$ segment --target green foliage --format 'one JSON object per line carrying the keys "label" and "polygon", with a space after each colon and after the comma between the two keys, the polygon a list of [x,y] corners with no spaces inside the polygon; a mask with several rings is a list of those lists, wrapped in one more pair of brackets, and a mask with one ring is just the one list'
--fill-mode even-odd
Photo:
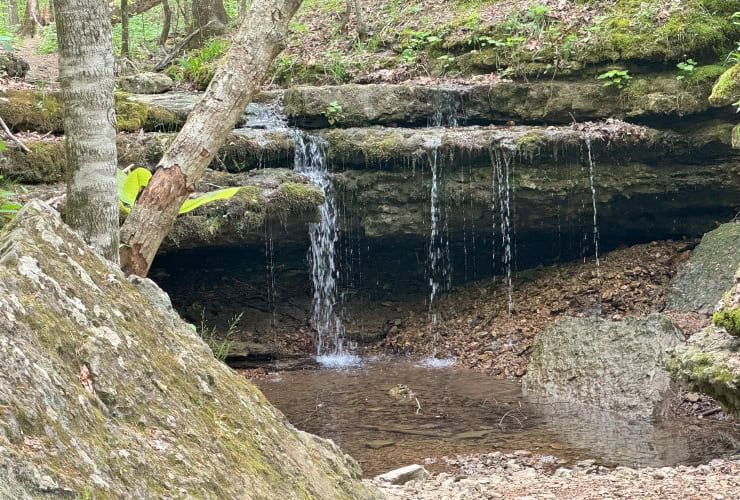
{"label": "green foliage", "polygon": [[42,28],[41,36],[42,38],[40,43],[36,50],[37,54],[48,54],[58,52],[57,36],[56,23],[50,23],[50,24]]}
{"label": "green foliage", "polygon": [[724,328],[729,334],[740,338],[740,307],[731,308],[729,307],[724,307],[714,313],[713,318],[713,322],[716,326]]}
{"label": "green foliage", "polygon": [[339,84],[347,82],[350,77],[347,63],[341,51],[337,50],[326,50],[322,54],[326,60],[324,64],[324,69],[326,76],[330,78],[334,83]]}
{"label": "green foliage", "polygon": [[219,39],[212,39],[207,42],[203,48],[192,51],[187,55],[176,60],[176,65],[170,66],[167,71],[168,75],[176,80],[194,83],[198,89],[205,89],[210,81],[215,70],[216,61],[225,53],[228,47],[228,41]]}
{"label": "green foliage", "polygon": [[205,319],[205,309],[201,314],[200,328],[196,328],[194,325],[190,325],[208,345],[211,349],[215,358],[220,361],[224,361],[231,350],[233,343],[233,337],[237,330],[237,326],[243,317],[243,312],[236,315],[229,320],[227,324],[227,330],[222,337],[215,326],[209,327]]}
{"label": "green foliage", "polygon": [[430,49],[441,45],[444,38],[444,32],[435,33],[430,30],[407,30],[403,32],[405,39],[402,45],[402,49],[401,56],[403,60],[412,65],[416,63],[418,57],[421,51]]}
{"label": "green foliage", "polygon": [[[678,69],[685,73],[691,74],[695,71],[698,63],[690,58],[685,61],[680,62],[676,65]],[[683,80],[685,77],[684,73],[675,77],[679,80]]]}
{"label": "green foliage", "polygon": [[7,52],[12,52],[13,48],[12,46],[13,38],[13,37],[1,31],[0,32],[0,46]]}
{"label": "green foliage", "polygon": [[[133,207],[140,193],[148,184],[152,175],[147,169],[141,168],[136,168],[127,174],[121,170],[117,170],[117,175],[119,206],[125,213],[129,213]],[[207,203],[219,200],[232,198],[242,187],[230,187],[204,193],[194,198],[185,200],[178,210],[178,214],[185,214]]]}
{"label": "green foliage", "polygon": [[613,69],[599,75],[596,79],[604,80],[603,86],[607,87],[610,86],[615,86],[621,90],[625,88],[629,83],[632,77],[629,74],[628,70]]}
{"label": "green foliage", "polygon": [[[14,217],[17,212],[21,207],[21,204],[13,201],[9,201],[8,198],[14,197],[17,193],[14,191],[8,190],[3,188],[3,176],[0,174],[0,228],[6,222]],[[4,142],[0,138],[0,152],[6,148]]]}
{"label": "green foliage", "polygon": [[328,121],[331,126],[335,125],[343,116],[342,111],[342,106],[335,100],[327,104],[324,114]]}

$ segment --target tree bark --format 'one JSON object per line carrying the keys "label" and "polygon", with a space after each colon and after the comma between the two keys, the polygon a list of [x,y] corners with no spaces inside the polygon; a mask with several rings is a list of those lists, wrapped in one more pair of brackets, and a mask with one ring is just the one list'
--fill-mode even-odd
{"label": "tree bark", "polygon": [[222,0],[201,0],[192,2],[192,18],[191,31],[200,30],[196,36],[192,38],[191,43],[188,48],[203,47],[205,40],[215,35],[222,35],[226,33],[229,19]]}
{"label": "tree bark", "polygon": [[128,18],[129,14],[128,9],[128,0],[120,0],[121,16],[121,27],[122,31],[121,40],[121,49],[120,54],[121,58],[128,58],[129,54],[129,29]]}
{"label": "tree bark", "polygon": [[163,239],[173,226],[181,204],[194,189],[195,182],[201,177],[247,105],[258,91],[270,64],[284,46],[289,22],[303,0],[254,0],[205,94],[188,118],[183,128],[159,162],[157,170],[121,229],[121,239],[124,244],[121,250],[121,265],[125,272],[145,276]]}
{"label": "tree bark", "polygon": [[163,0],[162,2],[164,19],[163,20],[163,26],[160,34],[159,43],[160,46],[165,47],[170,31],[171,27],[171,23],[172,13],[169,4],[168,0]]}
{"label": "tree bark", "polygon": [[111,261],[118,262],[119,237],[118,233],[119,213],[117,197],[114,92],[114,62],[110,20],[107,0],[54,0],[57,23],[61,92],[64,108],[65,150],[68,162],[67,175],[67,200],[65,214],[66,222],[80,233],[91,246]]}
{"label": "tree bark", "polygon": [[358,0],[348,0],[348,13],[351,9],[354,12],[356,24],[356,31],[359,38],[362,41],[366,40],[368,35],[368,29],[361,11]]}
{"label": "tree bark", "polygon": [[40,21],[38,0],[27,0],[26,4],[26,8],[22,24],[20,29],[19,34],[23,36],[35,36],[37,29],[40,25]]}
{"label": "tree bark", "polygon": [[8,4],[9,6],[9,23],[12,27],[16,26],[20,23],[18,7],[17,0],[9,0]]}

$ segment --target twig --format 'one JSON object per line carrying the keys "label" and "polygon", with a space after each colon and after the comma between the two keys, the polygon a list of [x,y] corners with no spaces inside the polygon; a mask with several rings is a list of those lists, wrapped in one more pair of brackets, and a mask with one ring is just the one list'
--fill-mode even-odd
{"label": "twig", "polygon": [[0,124],[5,132],[13,142],[14,141],[24,152],[31,153],[31,150],[17,138],[13,135],[4,121],[0,116]]}
{"label": "twig", "polygon": [[416,414],[420,414],[419,413],[421,410],[422,409],[419,401],[418,398],[415,397],[414,399],[415,399],[417,406]]}
{"label": "twig", "polygon": [[169,65],[192,38],[198,34],[201,30],[209,27],[215,20],[211,20],[202,28],[195,29],[194,31],[189,34],[180,42],[175,46],[170,54],[169,54],[153,68],[153,72],[158,72],[164,69]]}
{"label": "twig", "polygon": [[716,407],[704,411],[700,413],[699,414],[700,417],[707,417],[715,414],[720,412],[721,411],[721,407]]}
{"label": "twig", "polygon": [[[502,416],[499,422],[499,427],[503,429],[503,425],[502,425],[505,418],[511,414],[514,410],[509,410]],[[521,428],[523,426],[520,420],[513,415],[510,417],[517,421]]]}

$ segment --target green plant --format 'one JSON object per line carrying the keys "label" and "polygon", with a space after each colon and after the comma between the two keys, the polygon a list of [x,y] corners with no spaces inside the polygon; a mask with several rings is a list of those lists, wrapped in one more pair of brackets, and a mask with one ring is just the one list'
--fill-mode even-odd
{"label": "green plant", "polygon": [[342,110],[342,106],[335,100],[328,103],[325,109],[324,114],[328,122],[332,126],[336,123],[343,117]]}
{"label": "green plant", "polygon": [[449,54],[445,54],[445,55],[440,56],[437,58],[442,64],[444,69],[448,69],[454,62],[456,60],[455,56]]}
{"label": "green plant", "polygon": [[[1,188],[0,189],[0,227],[6,222],[14,217],[17,212],[21,207],[21,204],[13,201],[9,201],[8,198],[15,196],[17,192]],[[0,138],[0,151],[5,150],[6,148],[4,142]],[[0,174],[0,184],[2,184],[3,176]]]}
{"label": "green plant", "polygon": [[337,50],[327,50],[322,54],[326,59],[324,66],[325,74],[333,80],[337,84],[344,83],[349,80],[349,73],[348,68],[341,51]]}
{"label": "green plant", "polygon": [[613,69],[599,75],[597,79],[601,80],[605,80],[603,84],[606,87],[611,86],[615,86],[620,90],[625,88],[629,83],[632,78],[629,74],[628,70]]}
{"label": "green plant", "polygon": [[42,54],[49,54],[58,52],[56,23],[50,23],[50,24],[42,28],[41,37],[41,42],[37,48],[35,53]]}
{"label": "green plant", "polygon": [[237,326],[243,317],[243,312],[232,317],[227,323],[227,329],[223,336],[219,334],[216,326],[209,327],[205,319],[205,309],[201,313],[201,320],[199,329],[194,325],[190,325],[206,343],[211,349],[215,358],[220,361],[224,361],[230,352],[233,345],[233,337],[237,330]]}
{"label": "green plant", "polygon": [[12,45],[13,37],[9,35],[4,33],[0,33],[0,45],[5,51],[9,53],[13,51]]}
{"label": "green plant", "polygon": [[[119,206],[125,213],[129,213],[135,204],[141,190],[148,185],[152,175],[147,169],[141,168],[136,168],[127,174],[122,170],[117,170],[117,175]],[[217,200],[228,199],[234,196],[242,187],[230,187],[208,192],[194,198],[185,200],[178,210],[178,214],[185,214],[204,204]]]}
{"label": "green plant", "polygon": [[[676,65],[678,69],[685,73],[690,74],[694,72],[696,68],[698,63],[690,58],[685,61],[680,62]],[[681,74],[676,77],[677,80],[682,80],[685,78],[685,74]]]}

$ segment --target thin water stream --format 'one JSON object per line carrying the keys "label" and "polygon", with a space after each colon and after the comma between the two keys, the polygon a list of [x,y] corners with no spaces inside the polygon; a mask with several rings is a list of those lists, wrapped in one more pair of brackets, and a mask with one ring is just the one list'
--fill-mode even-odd
{"label": "thin water stream", "polygon": [[518,382],[499,380],[477,372],[449,368],[435,369],[415,365],[403,360],[378,360],[350,370],[315,370],[275,373],[255,381],[269,399],[299,428],[333,440],[344,450],[359,461],[366,475],[372,475],[413,463],[423,463],[426,457],[437,457],[436,463],[426,463],[427,468],[441,470],[439,457],[479,452],[526,450],[537,453],[556,456],[570,462],[593,458],[606,465],[658,466],[700,462],[734,450],[740,441],[740,429],[724,423],[681,420],[666,421],[660,424],[618,418],[611,414],[559,404],[538,404],[524,399]]}

